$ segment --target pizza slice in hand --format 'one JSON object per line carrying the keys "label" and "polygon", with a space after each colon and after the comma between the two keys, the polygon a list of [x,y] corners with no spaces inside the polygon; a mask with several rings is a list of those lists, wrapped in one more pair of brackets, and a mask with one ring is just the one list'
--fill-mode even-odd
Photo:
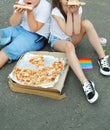
{"label": "pizza slice in hand", "polygon": [[81,2],[77,0],[68,0],[67,4],[70,5],[75,5],[79,6],[82,5],[80,6],[87,4],[85,2]]}

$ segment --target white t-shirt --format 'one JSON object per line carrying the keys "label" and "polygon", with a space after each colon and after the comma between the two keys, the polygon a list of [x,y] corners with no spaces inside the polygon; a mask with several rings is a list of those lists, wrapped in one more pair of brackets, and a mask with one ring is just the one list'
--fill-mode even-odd
{"label": "white t-shirt", "polygon": [[[55,36],[59,38],[64,40],[68,38],[70,38],[70,36],[66,35],[61,29],[54,18],[51,16],[51,20],[50,29],[50,34],[53,36]],[[52,11],[51,15],[55,15],[60,17],[65,20],[65,19],[61,12],[60,11],[56,6]],[[79,14],[83,13],[82,12],[82,7],[80,7],[79,10]]]}
{"label": "white t-shirt", "polygon": [[[41,29],[36,32],[36,33],[45,37],[48,38],[50,29],[50,17],[51,9],[51,5],[48,1],[44,0],[40,0],[40,2],[37,7],[36,6],[33,10],[35,17],[36,20],[42,23],[44,23],[44,25]],[[25,12],[23,16],[22,21],[20,25],[25,29],[29,31],[30,31],[30,29],[28,25],[27,18],[27,12]],[[23,0],[19,0],[19,3],[24,4]]]}

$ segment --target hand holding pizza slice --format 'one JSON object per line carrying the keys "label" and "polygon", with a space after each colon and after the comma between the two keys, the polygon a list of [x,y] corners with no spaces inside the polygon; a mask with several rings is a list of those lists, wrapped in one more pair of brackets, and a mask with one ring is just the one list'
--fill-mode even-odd
{"label": "hand holding pizza slice", "polygon": [[13,5],[14,9],[18,8],[31,10],[33,9],[32,5],[28,4],[21,4],[17,2],[16,2],[14,6]]}

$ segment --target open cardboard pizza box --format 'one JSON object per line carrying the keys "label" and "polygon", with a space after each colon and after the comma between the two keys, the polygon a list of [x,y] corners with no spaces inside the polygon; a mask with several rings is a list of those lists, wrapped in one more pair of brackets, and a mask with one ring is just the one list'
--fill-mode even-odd
{"label": "open cardboard pizza box", "polygon": [[[27,85],[23,85],[19,83],[14,80],[13,80],[12,76],[11,78],[9,74],[9,81],[8,81],[10,89],[15,92],[25,93],[29,94],[33,94],[36,95],[50,98],[55,99],[62,99],[66,97],[66,94],[64,93],[62,93],[62,88],[63,90],[65,80],[69,69],[69,67],[68,63],[67,63],[64,68],[62,73],[61,73],[60,77],[53,87],[48,87],[44,88],[42,87],[38,87]],[[40,51],[35,51],[33,52],[29,52],[30,54],[37,55],[44,55],[53,56],[57,58],[65,58],[66,60],[66,55],[63,53],[56,52]],[[27,55],[23,55],[19,60],[13,69],[11,73],[13,72],[13,71],[19,63],[20,62],[22,62],[23,57]]]}

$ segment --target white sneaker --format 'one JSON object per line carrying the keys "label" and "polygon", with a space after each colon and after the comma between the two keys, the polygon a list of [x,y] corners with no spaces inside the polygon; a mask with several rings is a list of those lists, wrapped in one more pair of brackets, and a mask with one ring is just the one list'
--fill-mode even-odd
{"label": "white sneaker", "polygon": [[95,85],[92,81],[88,81],[84,83],[83,88],[84,92],[89,103],[94,103],[98,98],[98,94],[96,90],[95,89]]}
{"label": "white sneaker", "polygon": [[110,68],[108,60],[109,56],[107,54],[105,57],[98,60],[98,62],[100,69],[100,73],[104,75],[109,76],[110,74]]}
{"label": "white sneaker", "polygon": [[106,44],[107,44],[107,39],[103,37],[100,37],[99,39],[102,46]]}

